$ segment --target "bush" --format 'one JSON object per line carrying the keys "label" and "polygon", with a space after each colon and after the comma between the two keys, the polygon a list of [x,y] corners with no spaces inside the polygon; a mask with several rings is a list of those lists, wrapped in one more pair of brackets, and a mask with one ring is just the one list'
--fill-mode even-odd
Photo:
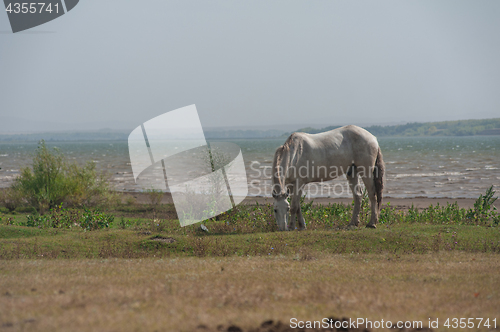
{"label": "bush", "polygon": [[36,153],[33,159],[32,167],[26,167],[21,170],[21,174],[15,181],[11,189],[13,197],[21,197],[31,206],[37,209],[40,215],[64,202],[70,206],[102,206],[108,204],[116,198],[116,194],[112,193],[110,189],[108,179],[104,173],[98,173],[95,168],[95,164],[91,162],[82,167],[75,163],[69,163],[56,147],[52,152],[46,146],[43,140],[39,143]]}
{"label": "bush", "polygon": [[70,164],[68,165],[66,174],[70,181],[68,181],[68,188],[69,194],[66,201],[70,206],[76,206],[80,207],[87,206],[104,206],[112,203],[116,203],[119,199],[117,194],[112,192],[109,183],[109,175],[105,173],[98,173],[95,163],[89,161],[85,166],[80,167],[76,164]]}
{"label": "bush", "polygon": [[23,204],[23,198],[22,194],[18,191],[14,190],[11,188],[6,188],[8,189],[1,190],[0,193],[0,203],[7,208],[10,213]]}

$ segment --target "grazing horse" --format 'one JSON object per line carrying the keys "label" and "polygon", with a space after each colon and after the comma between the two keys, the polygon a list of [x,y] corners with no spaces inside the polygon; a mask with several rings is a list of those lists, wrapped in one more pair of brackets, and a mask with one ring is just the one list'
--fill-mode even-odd
{"label": "grazing horse", "polygon": [[[304,187],[307,183],[329,181],[345,173],[354,199],[354,209],[349,227],[358,225],[362,195],[359,185],[359,176],[363,180],[371,205],[371,218],[366,227],[376,228],[382,201],[382,193],[384,182],[384,164],[381,151],[376,137],[364,129],[353,125],[349,125],[326,132],[316,134],[294,133],[275,152],[273,163],[273,186],[274,210],[279,230],[294,230],[298,217],[298,230],[306,229],[305,221],[301,213],[300,202]],[[292,193],[291,208],[287,200],[289,193]],[[292,214],[289,220],[289,210]]]}

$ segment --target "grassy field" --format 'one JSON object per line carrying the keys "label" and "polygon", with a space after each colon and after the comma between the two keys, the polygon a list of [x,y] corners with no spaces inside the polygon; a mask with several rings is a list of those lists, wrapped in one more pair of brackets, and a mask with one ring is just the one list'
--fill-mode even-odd
{"label": "grassy field", "polygon": [[[493,221],[467,218],[467,211],[451,205],[418,210],[397,211],[386,205],[378,229],[346,229],[352,206],[337,204],[322,206],[304,204],[303,211],[308,222],[308,231],[278,232],[269,205],[242,206],[206,223],[209,233],[200,230],[199,224],[180,228],[172,205],[119,205],[102,212],[57,209],[40,218],[22,211],[0,214],[0,330],[11,331],[206,331],[233,324],[245,330],[254,328],[267,319],[279,320],[288,325],[292,317],[301,320],[320,320],[327,317],[360,317],[372,320],[421,320],[426,327],[429,318],[441,320],[439,330],[448,331],[443,325],[447,318],[480,318],[499,319],[500,296],[500,230]],[[367,220],[366,205],[362,212],[362,224]],[[90,218],[97,220],[94,224],[84,221]]]}
{"label": "grassy field", "polygon": [[[357,253],[424,254],[429,252],[452,251],[500,253],[500,228],[487,219],[471,218],[473,214],[452,204],[419,210],[411,208],[406,211],[397,211],[387,205],[382,211],[378,229],[372,230],[361,227],[353,230],[346,230],[352,210],[352,205],[337,204],[323,205],[303,204],[303,212],[308,222],[308,230],[301,232],[278,232],[270,205],[240,206],[214,219],[204,222],[210,232],[201,231],[199,224],[180,227],[172,204],[151,206],[145,205],[117,206],[104,212],[78,209],[55,209],[43,216],[35,216],[25,213],[6,214],[0,215],[0,259],[77,258],[92,258],[201,257],[302,255],[303,251],[334,254]],[[369,209],[364,204],[361,213],[361,225],[367,222]]]}
{"label": "grassy field", "polygon": [[177,232],[119,229],[111,229],[88,232],[75,229],[35,229],[19,226],[0,225],[0,259],[81,258],[176,258],[180,257],[273,256],[300,256],[304,253],[354,254],[385,253],[398,255],[411,254],[423,254],[442,251],[459,251],[475,253],[500,253],[500,234],[498,228],[472,226],[404,224],[404,225],[381,226],[375,230],[360,228],[352,231],[342,230],[314,230],[299,232],[271,232],[236,234],[207,234],[195,229],[182,229]]}
{"label": "grassy field", "polygon": [[398,255],[388,253],[374,254],[337,254],[315,253],[301,259],[290,256],[193,258],[100,259],[0,260],[1,283],[0,288],[0,323],[3,331],[193,331],[202,325],[214,330],[220,324],[233,324],[243,329],[254,328],[267,319],[279,320],[288,325],[292,317],[301,320],[320,320],[327,317],[363,317],[371,320],[420,321],[426,326],[430,318],[440,320],[440,330],[447,331],[443,324],[447,318],[463,317],[499,319],[500,262],[497,254],[452,251],[426,254]]}

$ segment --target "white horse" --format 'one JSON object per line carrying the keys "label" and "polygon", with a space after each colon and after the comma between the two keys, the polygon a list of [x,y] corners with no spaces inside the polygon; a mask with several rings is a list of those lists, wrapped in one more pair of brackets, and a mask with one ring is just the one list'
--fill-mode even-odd
{"label": "white horse", "polygon": [[[327,181],[346,174],[354,200],[354,207],[352,217],[349,226],[358,226],[360,208],[362,196],[359,186],[359,176],[363,180],[371,205],[371,218],[366,227],[376,228],[382,201],[383,179],[385,168],[381,152],[376,137],[364,129],[353,125],[349,125],[326,132],[316,134],[294,133],[276,150],[273,163],[273,186],[274,210],[279,230],[294,230],[297,217],[300,231],[306,228],[305,221],[302,215],[300,205],[300,198],[303,194],[303,188],[307,183]],[[287,199],[289,192],[293,194],[291,201],[291,209]],[[292,218],[289,220],[289,210]]]}

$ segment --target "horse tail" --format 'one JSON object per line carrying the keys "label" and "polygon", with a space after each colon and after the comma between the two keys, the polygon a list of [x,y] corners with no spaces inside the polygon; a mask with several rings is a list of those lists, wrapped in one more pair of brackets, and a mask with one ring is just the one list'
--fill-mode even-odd
{"label": "horse tail", "polygon": [[384,185],[384,180],[385,166],[380,148],[379,146],[377,156],[375,163],[375,166],[373,170],[374,181],[376,194],[377,197],[378,209],[380,209],[382,202],[382,193]]}

